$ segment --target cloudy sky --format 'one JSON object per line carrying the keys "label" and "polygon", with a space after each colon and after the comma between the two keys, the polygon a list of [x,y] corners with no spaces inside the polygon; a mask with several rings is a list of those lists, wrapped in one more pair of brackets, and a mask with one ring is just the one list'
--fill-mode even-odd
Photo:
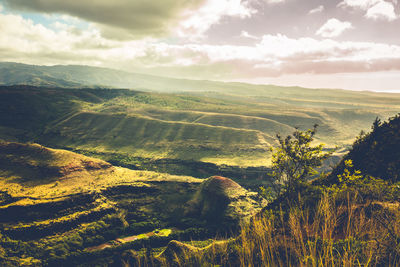
{"label": "cloudy sky", "polygon": [[396,0],[112,0],[0,0],[0,60],[44,65],[65,64],[81,64],[114,68],[128,71],[175,77],[288,85],[297,85],[309,87],[339,88],[359,90],[400,91],[400,3]]}

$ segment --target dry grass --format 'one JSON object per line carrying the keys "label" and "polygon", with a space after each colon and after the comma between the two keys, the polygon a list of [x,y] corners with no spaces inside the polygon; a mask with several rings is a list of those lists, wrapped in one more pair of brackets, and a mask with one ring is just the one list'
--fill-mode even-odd
{"label": "dry grass", "polygon": [[[377,265],[396,266],[399,262],[398,239],[400,235],[398,222],[399,214],[388,213],[386,209],[372,210],[374,203],[360,204],[348,195],[344,201],[337,205],[337,200],[325,195],[321,200],[313,212],[306,210],[302,210],[297,207],[292,208],[286,217],[282,212],[277,218],[269,217],[260,217],[254,220],[251,224],[244,227],[240,236],[240,243],[242,248],[239,252],[240,266],[373,266]],[[383,222],[383,218],[390,218],[390,221]]]}
{"label": "dry grass", "polygon": [[399,212],[389,211],[379,204],[375,203],[360,203],[356,201],[356,196],[352,198],[349,194],[341,200],[324,195],[316,207],[311,210],[304,210],[297,207],[292,208],[286,214],[282,211],[275,213],[269,212],[261,216],[256,217],[252,222],[244,226],[239,236],[233,240],[217,241],[205,248],[199,248],[175,242],[172,246],[167,246],[168,257],[163,253],[156,258],[148,257],[138,257],[136,263],[140,266],[212,266],[216,265],[229,266],[316,266],[398,266],[400,262],[399,240],[400,235]]}

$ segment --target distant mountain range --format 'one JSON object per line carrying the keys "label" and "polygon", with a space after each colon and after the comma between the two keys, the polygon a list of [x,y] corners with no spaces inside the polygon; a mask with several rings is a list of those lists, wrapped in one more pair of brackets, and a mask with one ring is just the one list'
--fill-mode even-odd
{"label": "distant mountain range", "polygon": [[336,89],[311,89],[294,86],[288,87],[269,85],[259,85],[244,83],[180,79],[133,73],[112,69],[78,65],[65,65],[45,66],[31,65],[9,62],[0,62],[0,85],[29,85],[41,87],[86,88],[118,88],[145,91],[173,93],[190,92],[225,99],[234,97],[238,100],[243,100],[243,97],[248,97],[259,102],[267,102],[277,104],[288,104],[293,106],[351,108],[355,107],[353,102],[363,101],[370,103],[370,97],[377,99],[372,101],[391,105],[393,102],[382,102],[377,98],[384,97],[385,101],[393,95],[397,98],[399,94],[380,93],[363,91],[364,92]]}
{"label": "distant mountain range", "polygon": [[0,85],[28,85],[52,87],[76,87],[101,86],[125,88],[133,87],[137,87],[138,82],[142,81],[140,84],[150,79],[154,79],[155,78],[147,75],[136,74],[110,69],[86,66],[71,65],[43,66],[30,65],[10,62],[0,62]]}
{"label": "distant mountain range", "polygon": [[[224,82],[201,80],[194,80],[170,78],[129,72],[106,68],[78,65],[62,65],[48,66],[32,65],[10,62],[0,62],[0,85],[29,85],[47,87],[61,87],[68,88],[91,87],[102,87],[125,88],[146,91],[173,92],[214,92],[245,95],[270,95],[279,92],[278,96],[282,96],[282,90],[285,90],[284,95],[290,95],[293,97],[300,95],[307,95],[307,97],[318,95],[320,98],[322,90],[326,96],[326,89],[309,89],[298,87],[288,87],[269,85],[261,85],[233,82]],[[361,93],[351,91],[339,90],[344,97]],[[328,89],[328,96],[337,95],[337,90]]]}
{"label": "distant mountain range", "polygon": [[147,91],[171,92],[194,91],[221,91],[222,87],[226,87],[226,83],[220,82],[191,80],[179,79],[127,72],[113,69],[87,66],[73,65],[39,66],[8,62],[0,62],[0,85],[29,85],[45,87],[66,87],[70,88],[85,87],[101,87],[126,88]]}

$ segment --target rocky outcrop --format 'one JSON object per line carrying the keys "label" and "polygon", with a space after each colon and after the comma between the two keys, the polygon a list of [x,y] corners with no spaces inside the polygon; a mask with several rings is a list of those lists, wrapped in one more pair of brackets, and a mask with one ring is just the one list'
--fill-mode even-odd
{"label": "rocky outcrop", "polygon": [[240,222],[248,220],[251,216],[261,209],[264,204],[262,200],[258,198],[257,193],[250,192],[240,186],[239,184],[228,178],[217,176],[213,176],[204,181],[192,199],[192,200],[187,203],[187,208],[185,212],[187,216],[199,217],[199,218],[204,219],[208,222],[217,224],[222,227],[231,226],[237,226]]}

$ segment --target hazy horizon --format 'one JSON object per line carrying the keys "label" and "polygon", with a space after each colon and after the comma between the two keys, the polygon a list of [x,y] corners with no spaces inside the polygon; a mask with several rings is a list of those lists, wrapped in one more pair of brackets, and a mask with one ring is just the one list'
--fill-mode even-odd
{"label": "hazy horizon", "polygon": [[89,2],[52,0],[0,0],[0,60],[5,61],[39,65],[83,65],[103,67],[139,73],[177,78],[219,81],[235,81],[256,84],[268,84],[314,88],[344,89],[357,91],[400,92],[400,39],[397,32],[400,27],[400,3],[396,0],[337,0],[333,1],[315,0],[310,1],[288,0],[170,0],[161,2],[150,0],[122,0],[112,1],[98,0]]}

